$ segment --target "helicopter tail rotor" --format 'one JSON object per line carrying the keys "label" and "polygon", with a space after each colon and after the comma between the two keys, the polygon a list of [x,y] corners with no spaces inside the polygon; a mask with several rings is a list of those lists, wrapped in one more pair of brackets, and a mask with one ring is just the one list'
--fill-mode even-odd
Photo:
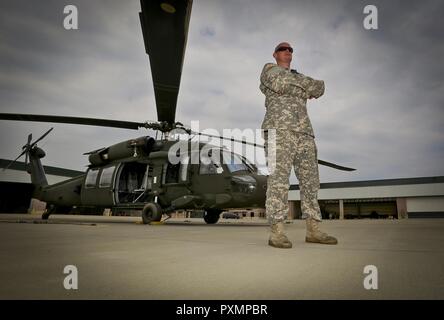
{"label": "helicopter tail rotor", "polygon": [[8,168],[20,158],[24,155],[25,155],[25,165],[27,166],[29,162],[29,155],[35,146],[36,148],[37,142],[38,142],[45,138],[53,129],[54,128],[51,128],[35,141],[31,144],[32,138],[32,133],[28,135],[27,143],[22,147],[22,152],[12,161],[2,170],[4,171],[8,169]]}
{"label": "helicopter tail rotor", "polygon": [[[22,150],[28,149],[31,143],[32,139],[32,134],[31,132],[28,136],[27,144],[26,145],[22,147]],[[25,152],[25,165],[29,164],[28,163],[28,152]]]}

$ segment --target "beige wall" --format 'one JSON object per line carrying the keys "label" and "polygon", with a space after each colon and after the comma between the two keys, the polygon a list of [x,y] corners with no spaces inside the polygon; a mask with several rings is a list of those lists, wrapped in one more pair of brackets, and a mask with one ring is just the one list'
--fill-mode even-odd
{"label": "beige wall", "polygon": [[425,197],[417,198],[419,197],[415,197],[413,198],[407,198],[407,211],[410,212],[444,212],[444,197]]}

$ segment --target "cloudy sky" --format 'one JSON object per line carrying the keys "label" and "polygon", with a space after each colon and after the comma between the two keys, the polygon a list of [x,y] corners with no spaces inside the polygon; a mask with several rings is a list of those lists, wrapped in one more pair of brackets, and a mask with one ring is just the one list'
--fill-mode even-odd
{"label": "cloudy sky", "polygon": [[[192,120],[200,120],[200,129],[214,128],[222,132],[223,128],[255,129],[260,127],[265,112],[264,99],[258,88],[260,73],[264,63],[272,61],[272,49],[281,41],[289,41],[295,50],[292,66],[304,74],[326,81],[326,93],[321,99],[307,103],[321,159],[357,168],[357,172],[349,173],[321,167],[321,182],[364,180],[444,175],[444,82],[443,1],[360,1],[352,0],[312,1],[240,0],[234,1],[194,0],[176,118],[188,126]],[[148,56],[145,53],[138,15],[140,1],[60,1],[0,0],[0,112],[31,113],[105,118],[135,121],[153,120],[157,118]],[[80,170],[85,168],[88,159],[82,153],[146,134],[144,130],[137,131],[70,125],[0,121],[0,158],[12,159],[19,153],[30,131],[37,137],[52,126],[56,129],[40,144],[47,153],[44,164]],[[63,29],[63,7],[68,4],[76,5],[79,11],[79,30]],[[378,30],[366,30],[363,26],[364,6],[373,3],[378,9]]]}

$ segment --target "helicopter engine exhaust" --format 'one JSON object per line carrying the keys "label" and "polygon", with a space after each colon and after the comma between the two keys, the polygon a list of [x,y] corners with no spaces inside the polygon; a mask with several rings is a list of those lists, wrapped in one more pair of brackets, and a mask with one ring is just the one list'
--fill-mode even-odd
{"label": "helicopter engine exhaust", "polygon": [[134,157],[144,156],[148,156],[153,149],[158,149],[159,146],[156,144],[156,140],[152,137],[148,136],[144,136],[138,138],[125,141],[115,144],[109,147],[104,148],[87,153],[85,154],[89,154],[89,161],[92,166],[101,166],[106,164],[112,161]]}

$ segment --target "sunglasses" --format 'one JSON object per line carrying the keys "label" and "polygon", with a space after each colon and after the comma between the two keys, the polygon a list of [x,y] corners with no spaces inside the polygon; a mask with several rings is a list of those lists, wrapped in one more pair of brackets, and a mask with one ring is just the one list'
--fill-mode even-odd
{"label": "sunglasses", "polygon": [[283,47],[278,47],[280,48],[276,49],[276,52],[285,51],[287,50],[291,53],[293,53],[293,48],[289,47],[281,46]]}

